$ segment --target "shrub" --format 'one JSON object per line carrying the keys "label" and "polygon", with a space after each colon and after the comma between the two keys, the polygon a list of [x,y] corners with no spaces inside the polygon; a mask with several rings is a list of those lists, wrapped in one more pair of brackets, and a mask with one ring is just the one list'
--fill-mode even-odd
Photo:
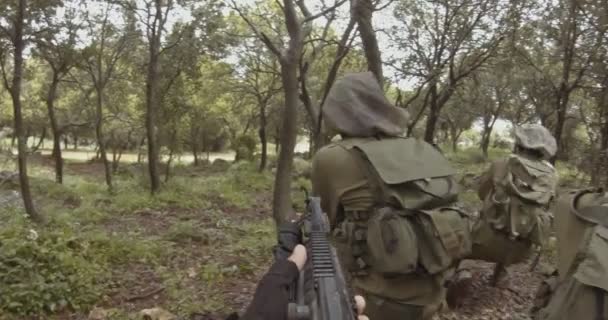
{"label": "shrub", "polygon": [[67,230],[43,231],[38,232],[27,227],[27,223],[23,222],[0,230],[0,309],[17,316],[38,316],[51,312],[55,312],[63,309],[78,310],[90,307],[99,297],[104,272],[103,268],[93,262],[88,242]]}
{"label": "shrub", "polygon": [[240,161],[242,160],[251,161],[254,159],[254,155],[257,143],[256,139],[252,136],[244,135],[237,138],[234,143],[233,147],[236,152],[235,161]]}

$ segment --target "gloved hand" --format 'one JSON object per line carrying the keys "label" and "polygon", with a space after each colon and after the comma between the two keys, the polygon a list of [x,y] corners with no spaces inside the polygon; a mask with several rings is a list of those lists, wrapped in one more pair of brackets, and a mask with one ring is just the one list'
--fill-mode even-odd
{"label": "gloved hand", "polygon": [[[304,266],[307,259],[306,248],[301,245],[296,245],[292,253],[286,260],[277,260],[258,284],[253,300],[247,309],[242,319],[247,320],[287,320],[287,306],[289,302],[289,286],[297,279],[299,272]],[[365,302],[362,296],[356,296],[355,299],[359,315],[358,320],[369,320],[368,317],[361,315],[365,307]]]}

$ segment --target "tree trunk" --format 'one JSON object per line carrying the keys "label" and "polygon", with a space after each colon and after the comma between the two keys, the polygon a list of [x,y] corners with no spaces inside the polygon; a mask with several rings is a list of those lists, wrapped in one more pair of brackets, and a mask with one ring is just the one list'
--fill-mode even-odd
{"label": "tree trunk", "polygon": [[176,143],[177,137],[177,130],[173,128],[171,135],[171,137],[169,149],[169,156],[167,162],[166,174],[165,177],[164,182],[166,183],[169,181],[172,162],[173,160],[175,151],[173,146],[175,146],[177,142]]}
{"label": "tree trunk", "polygon": [[480,145],[481,150],[482,150],[485,159],[489,158],[488,157],[488,152],[493,124],[487,114],[484,118],[482,137]]}
{"label": "tree trunk", "polygon": [[565,92],[559,92],[557,99],[557,119],[554,134],[556,142],[558,149],[555,156],[550,160],[553,165],[561,156],[564,152],[564,145],[562,137],[565,124],[566,120],[567,107],[569,98],[569,94]]}
{"label": "tree trunk", "polygon": [[297,16],[294,4],[292,0],[283,0],[286,25],[290,37],[288,47],[283,52],[280,58],[282,83],[283,86],[285,107],[283,111],[283,120],[281,128],[281,142],[275,179],[273,194],[273,216],[277,225],[281,225],[285,220],[293,211],[291,195],[291,187],[294,151],[297,138],[297,116],[299,100],[298,65],[298,60],[302,52],[303,42],[303,38],[300,21]]}
{"label": "tree trunk", "polygon": [[425,141],[429,143],[434,143],[434,136],[436,128],[437,123],[439,119],[439,111],[440,105],[439,107],[438,102],[437,83],[431,85],[430,90],[430,108],[427,120],[424,138]]}
{"label": "tree trunk", "polygon": [[31,126],[28,126],[28,127],[25,134],[25,144],[27,149],[29,149],[29,139],[31,135]]}
{"label": "tree trunk", "polygon": [[44,140],[46,139],[47,131],[45,126],[42,130],[40,139],[39,140],[37,144],[33,147],[32,152],[33,153],[37,152],[42,146],[43,148]]}
{"label": "tree trunk", "polygon": [[291,199],[291,175],[293,164],[294,150],[296,142],[298,94],[298,86],[296,56],[292,56],[285,59],[282,63],[282,79],[285,95],[285,109],[283,115],[283,121],[281,131],[281,143],[274,186],[273,201],[273,216],[278,226],[284,222],[286,216],[290,214],[293,209]]}
{"label": "tree trunk", "polygon": [[142,138],[139,144],[138,148],[138,152],[137,163],[141,163],[142,158],[142,154],[141,150],[142,148],[145,144],[145,137],[142,137]]}
{"label": "tree trunk", "polygon": [[55,170],[56,182],[62,184],[63,180],[63,162],[60,143],[61,139],[61,134],[57,120],[55,114],[54,106],[54,102],[56,98],[56,94],[57,88],[59,82],[59,78],[54,71],[52,79],[47,96],[46,102],[50,125],[53,136],[53,148],[52,155],[55,161]]}
{"label": "tree trunk", "polygon": [[266,112],[266,104],[260,106],[260,125],[259,132],[258,130],[261,146],[261,156],[259,170],[261,172],[266,169],[267,163],[267,136],[266,129],[267,125]]}
{"label": "tree trunk", "polygon": [[75,134],[73,134],[73,149],[76,150],[78,149],[78,136]]}
{"label": "tree trunk", "polygon": [[382,88],[384,81],[383,75],[381,54],[375,32],[372,23],[372,19],[374,8],[371,0],[353,0],[354,4],[353,9],[353,15],[358,24],[358,28],[362,42],[365,56],[368,64],[368,68],[374,75]]}
{"label": "tree trunk", "polygon": [[10,91],[13,104],[14,119],[15,135],[17,136],[18,152],[18,162],[20,187],[25,210],[29,217],[36,222],[44,222],[43,217],[39,214],[35,208],[30,190],[29,179],[27,171],[27,148],[24,133],[21,100],[20,101],[23,66],[23,53],[24,45],[23,32],[25,20],[26,0],[19,0],[17,13],[14,23],[15,28],[13,41],[14,51],[14,59],[12,84]]}
{"label": "tree trunk", "polygon": [[600,150],[598,167],[596,172],[602,172],[601,177],[600,186],[601,186],[608,190],[608,86],[604,86],[601,93],[599,97],[598,106],[599,110],[602,110],[601,114],[602,116],[602,122],[600,142]]}
{"label": "tree trunk", "polygon": [[174,151],[173,148],[170,148],[169,155],[167,162],[167,166],[166,171],[164,182],[166,183],[168,182],[170,177],[171,167],[174,155]]}
{"label": "tree trunk", "polygon": [[[160,50],[160,43],[162,27],[155,24],[152,28],[149,40],[149,59],[147,71],[146,88],[146,118],[145,116],[148,146],[148,165],[151,187],[151,193],[154,194],[160,189],[160,179],[158,169],[158,156],[159,152],[156,137],[156,114],[158,107],[158,98],[157,94],[159,90],[158,77],[158,61]],[[155,19],[159,24],[162,19],[162,13],[161,0],[155,0],[156,10],[156,15]]]}
{"label": "tree trunk", "polygon": [[106,146],[104,137],[103,132],[103,88],[97,86],[96,112],[96,136],[98,144],[99,157],[100,157],[103,163],[104,167],[106,184],[111,192],[113,188],[112,183],[112,178],[111,169],[109,161],[107,157]]}

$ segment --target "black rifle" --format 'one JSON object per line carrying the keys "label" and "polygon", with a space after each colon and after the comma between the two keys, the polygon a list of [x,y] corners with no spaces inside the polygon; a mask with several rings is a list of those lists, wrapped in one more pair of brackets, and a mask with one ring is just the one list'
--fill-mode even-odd
{"label": "black rifle", "polygon": [[306,200],[307,208],[307,213],[302,220],[296,223],[288,223],[279,228],[279,244],[275,250],[275,259],[286,259],[295,246],[300,243],[306,246],[308,259],[296,282],[290,288],[290,302],[288,306],[288,320],[356,320],[356,313],[353,297],[348,288],[335,250],[328,240],[329,226],[324,217],[320,205],[320,197],[311,197]]}

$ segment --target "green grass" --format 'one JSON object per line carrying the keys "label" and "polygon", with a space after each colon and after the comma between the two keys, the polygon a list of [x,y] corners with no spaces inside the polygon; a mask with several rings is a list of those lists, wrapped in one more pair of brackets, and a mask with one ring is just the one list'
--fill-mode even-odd
{"label": "green grass", "polygon": [[[32,188],[39,211],[47,217],[48,223],[41,227],[29,221],[22,210],[18,208],[0,211],[0,261],[0,313],[7,319],[21,319],[26,316],[49,318],[57,311],[72,312],[85,315],[110,292],[110,285],[121,285],[116,273],[129,274],[131,266],[144,265],[155,273],[164,288],[168,300],[162,307],[182,316],[187,316],[192,312],[209,312],[225,310],[230,307],[218,285],[244,277],[252,277],[271,260],[270,249],[276,240],[274,236],[274,225],[271,219],[247,221],[225,213],[225,208],[250,209],[260,194],[270,192],[273,178],[269,172],[257,173],[256,164],[243,163],[230,167],[226,172],[208,172],[204,169],[182,166],[156,196],[151,196],[143,176],[130,177],[121,175],[114,176],[114,193],[109,193],[100,177],[66,175],[64,185],[55,184],[52,170],[32,165],[30,172]],[[108,309],[112,312],[111,319],[136,319],[138,310],[129,310],[120,306]],[[191,276],[191,270],[175,263],[176,258],[192,262],[196,276]],[[27,240],[31,228],[37,235],[36,240]],[[14,170],[10,161],[0,169]],[[224,261],[224,256],[233,256],[234,260]]]}

